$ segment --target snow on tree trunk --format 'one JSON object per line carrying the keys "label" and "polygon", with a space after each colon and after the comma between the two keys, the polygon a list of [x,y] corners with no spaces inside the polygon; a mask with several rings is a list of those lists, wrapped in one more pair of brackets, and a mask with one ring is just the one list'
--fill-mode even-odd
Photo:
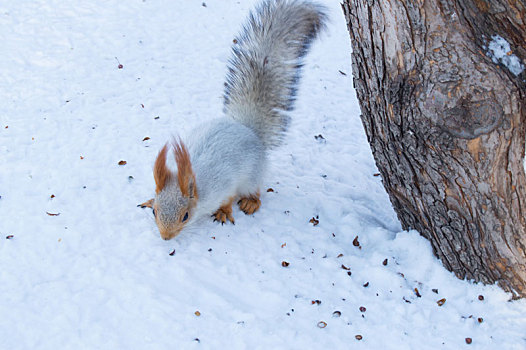
{"label": "snow on tree trunk", "polygon": [[352,41],[352,58],[354,83],[361,106],[363,124],[385,187],[404,229],[414,228],[431,241],[435,254],[459,277],[487,283],[497,283],[516,297],[526,297],[526,179],[523,165],[526,125],[526,73],[524,69],[526,54],[525,0],[344,0],[343,7]]}

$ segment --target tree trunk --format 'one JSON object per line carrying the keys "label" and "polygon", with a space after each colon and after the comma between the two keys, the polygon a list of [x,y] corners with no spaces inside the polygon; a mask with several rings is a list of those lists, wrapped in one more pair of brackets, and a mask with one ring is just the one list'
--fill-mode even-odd
{"label": "tree trunk", "polygon": [[526,71],[519,74],[505,65],[494,63],[487,53],[489,43],[497,34],[510,44],[512,50],[507,57],[518,57],[524,66],[526,62],[526,3],[522,0],[346,0],[342,5],[347,19],[352,42],[352,58],[354,82],[362,112],[362,121],[377,165],[393,206],[404,229],[415,229],[431,241],[435,253],[443,262],[445,266],[459,277],[487,283],[497,283],[515,297],[526,296],[526,181],[523,164],[526,126]]}

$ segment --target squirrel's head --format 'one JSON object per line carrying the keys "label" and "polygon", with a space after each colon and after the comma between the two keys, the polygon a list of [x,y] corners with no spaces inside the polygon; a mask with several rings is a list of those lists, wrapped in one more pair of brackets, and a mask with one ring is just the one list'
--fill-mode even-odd
{"label": "squirrel's head", "polygon": [[168,149],[166,144],[159,153],[154,166],[154,177],[156,185],[156,194],[153,206],[155,219],[162,238],[168,240],[178,235],[185,225],[189,222],[191,218],[198,199],[196,183],[190,160],[190,156],[185,145],[180,140],[173,143],[176,164],[177,162],[177,175],[170,171],[166,164],[166,157]]}

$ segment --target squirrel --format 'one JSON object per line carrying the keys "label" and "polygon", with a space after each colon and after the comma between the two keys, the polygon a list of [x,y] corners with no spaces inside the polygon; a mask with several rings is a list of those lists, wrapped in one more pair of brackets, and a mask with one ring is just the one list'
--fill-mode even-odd
{"label": "squirrel", "polygon": [[289,112],[293,107],[303,59],[313,41],[324,26],[327,19],[325,8],[313,2],[296,0],[265,0],[250,14],[241,32],[234,41],[224,92],[224,116],[197,126],[191,133],[185,144],[179,137],[172,145],[178,172],[172,172],[166,165],[168,143],[161,149],[154,164],[155,198],[138,206],[153,208],[154,216],[162,238],[168,240],[179,234],[182,229],[206,215],[212,214],[214,221],[234,223],[232,204],[236,201],[242,211],[246,214],[252,214],[260,208],[260,189],[263,175],[267,167],[267,152],[280,145],[289,124]]}

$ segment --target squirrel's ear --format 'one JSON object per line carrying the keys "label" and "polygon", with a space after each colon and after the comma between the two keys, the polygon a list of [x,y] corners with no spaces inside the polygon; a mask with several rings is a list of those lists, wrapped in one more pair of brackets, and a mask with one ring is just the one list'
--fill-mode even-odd
{"label": "squirrel's ear", "polygon": [[156,193],[159,193],[165,186],[172,174],[171,173],[166,164],[167,145],[165,145],[159,153],[155,162],[154,169],[154,177],[156,185]]}
{"label": "squirrel's ear", "polygon": [[196,197],[197,191],[195,181],[195,176],[193,172],[189,153],[186,147],[183,142],[179,139],[173,143],[175,158],[177,164],[178,172],[177,174],[178,182],[181,192],[185,197]]}
{"label": "squirrel's ear", "polygon": [[197,190],[195,182],[195,177],[192,177],[189,182],[188,185],[188,189],[189,197],[197,199]]}

